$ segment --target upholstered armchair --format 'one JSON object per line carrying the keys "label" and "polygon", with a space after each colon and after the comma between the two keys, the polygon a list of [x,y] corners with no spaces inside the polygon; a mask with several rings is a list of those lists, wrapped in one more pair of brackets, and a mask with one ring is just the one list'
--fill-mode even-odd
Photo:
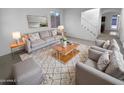
{"label": "upholstered armchair", "polygon": [[107,41],[103,40],[96,40],[95,42],[95,46],[91,46],[91,49],[93,49],[103,52],[107,51],[111,53],[113,49],[121,51],[120,50],[120,48],[116,40],[115,39],[111,39],[113,40],[110,40],[109,46],[108,44],[107,47],[104,47],[104,46]]}
{"label": "upholstered armchair", "polygon": [[88,58],[85,62],[78,62],[76,65],[76,84],[79,85],[111,85],[113,84],[122,85],[120,84],[124,85],[124,82],[118,79],[111,76],[112,75],[106,74],[107,73],[101,71],[97,69],[97,63],[100,57],[103,53],[103,52],[92,49],[89,49]]}

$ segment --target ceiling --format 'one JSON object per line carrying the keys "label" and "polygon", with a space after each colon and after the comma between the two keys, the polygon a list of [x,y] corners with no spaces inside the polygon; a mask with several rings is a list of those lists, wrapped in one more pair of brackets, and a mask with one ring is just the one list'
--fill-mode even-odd
{"label": "ceiling", "polygon": [[113,13],[120,14],[121,12],[121,8],[101,8],[101,13],[104,14],[109,13]]}

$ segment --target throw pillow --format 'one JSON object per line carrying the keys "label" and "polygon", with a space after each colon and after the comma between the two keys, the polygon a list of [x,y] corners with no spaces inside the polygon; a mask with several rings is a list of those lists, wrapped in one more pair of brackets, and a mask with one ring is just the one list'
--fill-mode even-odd
{"label": "throw pillow", "polygon": [[31,36],[29,37],[31,41],[32,42],[40,39],[39,33],[34,33],[29,35]]}
{"label": "throw pillow", "polygon": [[103,48],[108,49],[108,48],[110,45],[110,41],[108,40],[103,44]]}
{"label": "throw pillow", "polygon": [[110,62],[109,56],[109,52],[104,52],[100,57],[97,63],[97,68],[102,71],[105,71],[106,68]]}
{"label": "throw pillow", "polygon": [[124,64],[123,55],[119,52],[121,51],[114,50],[112,55],[110,57],[110,63],[106,69],[105,73],[106,73],[116,78],[123,80],[124,78]]}
{"label": "throw pillow", "polygon": [[52,33],[53,36],[56,36],[57,34],[57,30],[53,30]]}
{"label": "throw pillow", "polygon": [[120,47],[118,45],[117,41],[114,39],[113,38],[110,42],[110,45],[108,49],[111,50],[116,50],[120,51]]}
{"label": "throw pillow", "polygon": [[105,42],[104,40],[96,40],[95,43],[96,46],[102,47]]}

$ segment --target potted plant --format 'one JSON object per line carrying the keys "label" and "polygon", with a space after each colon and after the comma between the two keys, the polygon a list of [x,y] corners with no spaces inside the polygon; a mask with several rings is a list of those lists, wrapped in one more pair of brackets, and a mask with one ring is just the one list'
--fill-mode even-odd
{"label": "potted plant", "polygon": [[63,47],[67,47],[67,39],[68,38],[64,37],[60,39],[61,43],[63,46]]}

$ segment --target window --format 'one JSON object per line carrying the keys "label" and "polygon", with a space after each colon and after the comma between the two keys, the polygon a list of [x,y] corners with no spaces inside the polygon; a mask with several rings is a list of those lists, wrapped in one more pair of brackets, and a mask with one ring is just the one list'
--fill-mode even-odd
{"label": "window", "polygon": [[51,28],[57,28],[60,24],[60,13],[55,11],[51,11],[50,16],[51,14]]}
{"label": "window", "polygon": [[118,26],[117,22],[118,20],[117,15],[113,15],[112,18],[111,28],[113,29],[117,29],[117,24]]}

